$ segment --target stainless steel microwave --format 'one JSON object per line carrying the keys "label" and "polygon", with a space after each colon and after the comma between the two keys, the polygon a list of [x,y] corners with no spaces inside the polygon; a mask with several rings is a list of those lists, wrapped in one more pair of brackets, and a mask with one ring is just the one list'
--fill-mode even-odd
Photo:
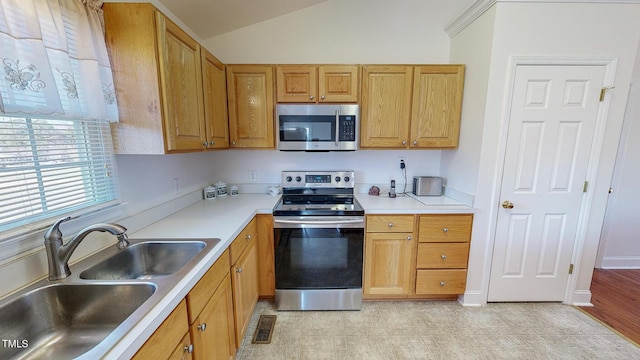
{"label": "stainless steel microwave", "polygon": [[276,106],[277,130],[277,149],[287,151],[352,151],[357,149],[359,132],[359,106],[355,104],[280,104]]}

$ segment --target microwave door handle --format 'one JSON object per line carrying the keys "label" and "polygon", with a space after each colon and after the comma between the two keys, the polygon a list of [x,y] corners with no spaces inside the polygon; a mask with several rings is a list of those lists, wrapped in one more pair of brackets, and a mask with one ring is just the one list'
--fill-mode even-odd
{"label": "microwave door handle", "polygon": [[339,145],[339,128],[340,124],[339,115],[339,110],[336,110],[335,113],[336,120],[335,135],[335,143],[336,149]]}

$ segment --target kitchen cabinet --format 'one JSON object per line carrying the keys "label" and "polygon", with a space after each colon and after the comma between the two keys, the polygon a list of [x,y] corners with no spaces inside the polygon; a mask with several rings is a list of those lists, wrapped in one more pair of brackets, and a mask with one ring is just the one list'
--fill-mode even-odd
{"label": "kitchen cabinet", "polygon": [[473,218],[473,214],[440,214],[436,215],[419,215],[418,246],[416,260],[416,274],[415,295],[457,295],[465,293],[469,248]]}
{"label": "kitchen cabinet", "polygon": [[149,3],[105,3],[103,7],[105,20],[105,37],[110,56],[119,111],[119,122],[111,124],[115,152],[121,154],[158,154],[195,151],[228,147],[226,89],[223,64],[174,23]]}
{"label": "kitchen cabinet", "polygon": [[193,341],[193,359],[223,359],[227,360],[235,358],[235,331],[232,292],[229,270],[230,269],[229,250],[226,250],[186,296],[191,337]]}
{"label": "kitchen cabinet", "polygon": [[355,65],[278,65],[276,69],[277,102],[282,103],[354,103],[358,101],[358,77],[359,67]]}
{"label": "kitchen cabinet", "polygon": [[414,256],[416,244],[414,237],[414,215],[366,215],[366,222],[364,268],[364,278],[363,295],[364,299],[372,299],[394,297],[405,297],[411,293],[412,276],[414,271]]}
{"label": "kitchen cabinet", "polygon": [[138,351],[134,356],[132,360],[141,360],[152,359],[156,360],[169,359],[191,359],[191,352],[193,348],[189,340],[186,302],[184,299],[169,315],[152,335]]}
{"label": "kitchen cabinet", "polygon": [[271,299],[275,299],[275,265],[274,242],[273,216],[269,214],[256,214],[257,238],[258,253],[259,295],[260,298]]}
{"label": "kitchen cabinet", "polygon": [[458,143],[465,65],[432,65],[410,66],[369,65],[362,68],[361,134],[360,145],[364,148],[422,149],[427,148],[456,148]]}
{"label": "kitchen cabinet", "polygon": [[235,336],[236,348],[240,347],[244,335],[248,327],[249,322],[259,296],[258,273],[257,226],[255,217],[233,241],[230,247],[230,251],[234,312]]}
{"label": "kitchen cabinet", "polygon": [[274,91],[273,66],[267,65],[227,65],[226,69],[230,144],[230,148],[275,148],[274,117]]}
{"label": "kitchen cabinet", "polygon": [[203,48],[201,51],[202,57],[203,88],[204,102],[204,115],[206,134],[206,147],[209,149],[224,149],[229,147],[229,133],[227,103],[226,78],[225,67],[215,56]]}

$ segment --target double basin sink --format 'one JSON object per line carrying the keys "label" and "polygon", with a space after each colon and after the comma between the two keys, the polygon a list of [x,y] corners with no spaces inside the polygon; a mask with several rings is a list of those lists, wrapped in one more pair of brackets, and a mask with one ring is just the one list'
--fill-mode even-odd
{"label": "double basin sink", "polygon": [[134,325],[148,313],[219,243],[220,239],[182,240],[130,240],[130,245],[122,250],[112,246],[72,266],[72,275],[64,280],[54,281],[43,280],[18,293],[0,301],[0,332],[3,343],[0,347],[0,359],[67,359],[78,358],[99,359],[121,340]]}

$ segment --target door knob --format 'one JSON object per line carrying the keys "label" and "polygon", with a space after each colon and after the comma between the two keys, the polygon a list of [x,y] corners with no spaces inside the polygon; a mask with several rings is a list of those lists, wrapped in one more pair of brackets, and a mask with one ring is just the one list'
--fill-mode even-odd
{"label": "door knob", "polygon": [[502,207],[506,209],[510,209],[514,208],[514,204],[511,202],[507,200],[506,200],[502,203]]}

